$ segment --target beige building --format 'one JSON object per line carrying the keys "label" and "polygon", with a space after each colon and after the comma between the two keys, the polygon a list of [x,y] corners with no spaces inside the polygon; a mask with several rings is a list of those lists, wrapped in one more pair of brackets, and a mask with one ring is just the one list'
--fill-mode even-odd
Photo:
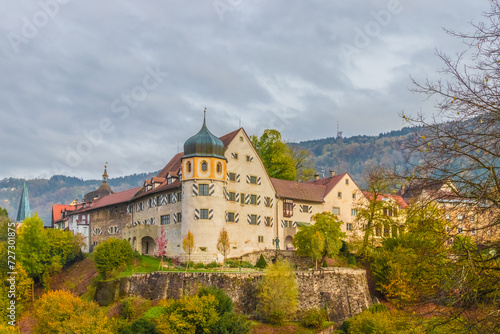
{"label": "beige building", "polygon": [[184,152],[175,155],[157,176],[145,181],[142,188],[110,194],[94,201],[85,209],[89,212],[91,248],[107,238],[113,237],[127,239],[134,249],[143,254],[153,254],[156,249],[155,241],[161,228],[165,229],[168,240],[167,256],[184,260],[188,258],[182,247],[182,239],[189,231],[194,235],[195,250],[191,257],[194,262],[220,261],[222,257],[215,248],[221,229],[227,230],[231,244],[230,257],[238,257],[257,250],[275,249],[278,241],[280,249],[292,248],[292,240],[299,226],[310,224],[312,215],[325,211],[338,215],[343,222],[342,228],[348,235],[352,235],[358,201],[362,200],[363,194],[348,173],[337,175],[333,172],[330,177],[309,182],[286,181],[270,178],[260,158],[243,128],[238,129],[219,138],[210,133],[204,121],[201,130],[184,144]]}

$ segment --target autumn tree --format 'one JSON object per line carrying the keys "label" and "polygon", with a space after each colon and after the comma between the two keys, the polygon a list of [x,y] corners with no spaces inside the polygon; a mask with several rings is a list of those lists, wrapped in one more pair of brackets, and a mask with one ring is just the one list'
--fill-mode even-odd
{"label": "autumn tree", "polygon": [[314,215],[311,219],[314,223],[310,226],[305,226],[299,227],[299,230],[293,240],[293,244],[296,250],[297,254],[313,258],[316,262],[316,268],[318,262],[322,263],[326,257],[333,257],[337,255],[342,246],[342,239],[346,237],[345,233],[341,231],[341,225],[343,222],[339,220],[337,216],[327,212],[322,212]]}
{"label": "autumn tree", "polygon": [[309,181],[313,179],[315,174],[313,161],[312,162],[310,153],[306,149],[302,149],[294,145],[288,145],[290,152],[290,154],[294,161],[294,165],[296,170],[296,176],[295,181]]}
{"label": "autumn tree", "polygon": [[45,294],[35,303],[34,311],[34,317],[36,321],[36,326],[33,333],[53,334],[74,333],[92,333],[111,334],[117,332],[116,323],[106,315],[105,309],[100,309],[95,302],[84,301],[69,292],[60,290],[58,291],[50,291]]}
{"label": "autumn tree", "polygon": [[93,259],[98,272],[105,278],[114,270],[124,266],[132,261],[133,257],[133,252],[132,248],[127,240],[110,238],[99,244],[95,249],[93,253]]}
{"label": "autumn tree", "polygon": [[18,230],[17,251],[20,261],[23,267],[30,276],[36,280],[41,280],[42,276],[47,269],[47,265],[55,263],[50,260],[50,244],[49,246],[47,235],[43,227],[43,222],[36,213],[35,215],[29,218],[25,219]]}
{"label": "autumn tree", "polygon": [[388,170],[381,167],[372,167],[366,171],[364,181],[368,185],[364,194],[359,194],[359,198],[356,208],[356,222],[359,231],[363,230],[362,238],[358,253],[361,256],[366,257],[370,256],[374,246],[372,240],[375,235],[375,231],[377,228],[381,230],[385,228],[389,229],[398,223],[398,219],[400,212],[398,207],[400,203],[396,203],[391,197],[391,193],[395,191],[397,181],[393,173]]}
{"label": "autumn tree", "polygon": [[264,131],[261,137],[252,136],[251,139],[252,143],[260,157],[264,165],[269,176],[275,178],[287,180],[295,180],[296,176],[295,162],[286,143],[282,142],[280,131],[268,129]]}
{"label": "autumn tree", "polygon": [[218,251],[223,257],[223,264],[221,267],[221,272],[223,267],[226,260],[226,258],[230,251],[230,242],[228,234],[226,229],[224,227],[220,232],[217,242],[216,246]]}
{"label": "autumn tree", "polygon": [[159,265],[159,269],[164,267],[163,266],[163,257],[164,257],[166,253],[166,249],[168,241],[166,234],[166,232],[163,225],[162,224],[159,235],[155,238],[155,242],[157,247],[154,254],[155,256],[160,257],[161,260]]}
{"label": "autumn tree", "polygon": [[293,318],[297,310],[298,288],[294,271],[291,267],[288,262],[279,260],[274,264],[269,264],[265,272],[265,275],[259,287],[259,291],[257,297],[258,301],[257,308],[257,313],[262,320],[269,323],[278,325],[283,323],[285,320]]}
{"label": "autumn tree", "polygon": [[189,229],[187,235],[183,238],[182,243],[182,247],[184,251],[188,256],[188,260],[186,263],[186,267],[185,271],[187,272],[190,260],[190,257],[192,253],[195,249],[194,237],[192,233],[191,233]]}
{"label": "autumn tree", "polygon": [[[410,124],[421,127],[404,146],[408,153],[408,161],[419,161],[406,175],[411,182],[425,186],[443,182],[453,184],[453,195],[464,202],[471,203],[482,210],[490,212],[490,218],[483,222],[480,228],[487,230],[498,228],[500,207],[500,133],[499,128],[500,112],[500,5],[498,0],[492,0],[490,4],[490,9],[485,13],[483,21],[472,25],[474,32],[470,34],[448,31],[451,36],[461,39],[464,43],[466,50],[453,57],[443,52],[436,53],[443,63],[443,67],[439,72],[441,80],[414,81],[413,91],[422,94],[435,102],[437,112],[430,118],[422,114],[412,115],[405,112],[400,116]],[[498,253],[498,243],[493,241],[482,246],[482,251],[472,250],[457,253],[456,263],[467,260],[476,275],[487,283],[488,288],[498,291],[500,287],[500,279],[495,275],[486,275],[497,266],[498,256],[486,256],[481,253]],[[500,304],[488,294],[478,298],[478,291],[473,289],[459,290],[456,314],[463,314],[464,310],[488,306],[482,314],[488,315],[482,323],[478,318],[469,320],[479,326],[491,321],[499,323]],[[459,278],[464,271],[459,269],[456,274]]]}

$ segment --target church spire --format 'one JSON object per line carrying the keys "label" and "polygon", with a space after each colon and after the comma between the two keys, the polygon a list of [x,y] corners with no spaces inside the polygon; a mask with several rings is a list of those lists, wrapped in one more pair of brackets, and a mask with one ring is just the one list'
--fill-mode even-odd
{"label": "church spire", "polygon": [[104,167],[104,172],[102,176],[102,180],[103,184],[106,183],[108,183],[107,165],[107,161]]}
{"label": "church spire", "polygon": [[30,205],[29,200],[29,196],[28,189],[26,185],[26,183],[24,183],[23,189],[22,193],[16,220],[17,222],[21,222],[26,218],[30,217],[31,215]]}

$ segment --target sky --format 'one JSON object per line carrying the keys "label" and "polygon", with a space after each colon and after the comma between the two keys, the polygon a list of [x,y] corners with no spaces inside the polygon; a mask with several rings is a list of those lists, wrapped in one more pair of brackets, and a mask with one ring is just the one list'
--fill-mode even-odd
{"label": "sky", "polygon": [[286,141],[302,141],[336,136],[338,123],[344,136],[373,135],[399,129],[404,126],[400,113],[434,113],[434,102],[411,92],[411,77],[419,81],[439,78],[437,71],[442,65],[435,52],[441,50],[452,55],[466,47],[460,41],[446,34],[443,27],[463,32],[473,32],[470,22],[479,22],[490,1],[484,0],[352,0],[348,1],[250,0],[192,0],[188,2],[165,0],[133,1],[18,0],[3,2],[0,19],[0,178],[46,178],[59,174],[88,179],[99,179],[106,162],[110,177],[160,170],[176,152],[183,150],[183,143],[200,129],[203,119],[203,109],[207,108],[207,126],[214,135],[221,136],[243,126],[249,135],[260,135],[267,128],[279,130]]}

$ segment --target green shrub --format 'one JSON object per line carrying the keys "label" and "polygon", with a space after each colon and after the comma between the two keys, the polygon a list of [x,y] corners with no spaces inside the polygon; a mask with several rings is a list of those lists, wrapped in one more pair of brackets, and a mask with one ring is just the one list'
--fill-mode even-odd
{"label": "green shrub", "polygon": [[348,255],[347,260],[348,260],[348,264],[351,265],[356,265],[356,259],[354,255]]}
{"label": "green shrub", "polygon": [[150,308],[144,313],[143,317],[149,319],[155,319],[157,318],[165,312],[165,308],[161,306],[155,306]]}
{"label": "green shrub", "polygon": [[368,308],[368,312],[369,310],[372,314],[382,312],[387,312],[389,310],[386,305],[380,303],[372,305]]}
{"label": "green shrub", "polygon": [[210,334],[246,334],[250,332],[250,323],[245,316],[232,313],[226,313],[221,316],[219,321],[210,328]]}
{"label": "green shrub", "polygon": [[134,255],[132,248],[127,240],[110,238],[98,245],[93,252],[93,259],[98,272],[105,278],[112,271],[131,262]]}
{"label": "green shrub", "polygon": [[201,263],[198,263],[194,264],[193,268],[198,269],[206,268],[205,267],[205,265],[204,264],[200,262]]}
{"label": "green shrub", "polygon": [[240,263],[240,267],[245,268],[254,268],[254,267],[251,263],[247,261],[244,261]]}
{"label": "green shrub", "polygon": [[261,254],[259,259],[256,264],[255,267],[262,269],[266,268],[267,267],[267,263],[262,254]]}
{"label": "green shrub", "polygon": [[217,311],[219,315],[224,315],[222,314],[233,312],[234,305],[230,297],[221,289],[214,287],[204,287],[198,292],[198,296],[200,297],[208,295],[213,295],[218,302]]}
{"label": "green shrub", "polygon": [[327,320],[326,316],[326,312],[324,309],[320,309],[314,308],[315,309],[310,309],[306,311],[303,317],[302,324],[304,327],[312,329],[318,329],[322,327],[323,322]]}
{"label": "green shrub", "polygon": [[120,316],[125,319],[131,319],[134,315],[133,301],[129,299],[125,299],[122,303],[121,305],[121,309]]}
{"label": "green shrub", "polygon": [[280,326],[284,324],[285,319],[285,315],[284,311],[280,310],[275,310],[268,314],[267,318],[264,320],[270,324],[276,326]]}
{"label": "green shrub", "polygon": [[206,268],[210,268],[209,269],[218,267],[218,265],[216,261],[214,261],[210,263],[205,266]]}
{"label": "green shrub", "polygon": [[144,318],[140,318],[121,331],[121,334],[160,334],[160,332],[156,329],[156,325],[152,322],[149,320]]}
{"label": "green shrub", "polygon": [[326,260],[324,260],[322,266],[324,268],[328,268],[328,265]]}

